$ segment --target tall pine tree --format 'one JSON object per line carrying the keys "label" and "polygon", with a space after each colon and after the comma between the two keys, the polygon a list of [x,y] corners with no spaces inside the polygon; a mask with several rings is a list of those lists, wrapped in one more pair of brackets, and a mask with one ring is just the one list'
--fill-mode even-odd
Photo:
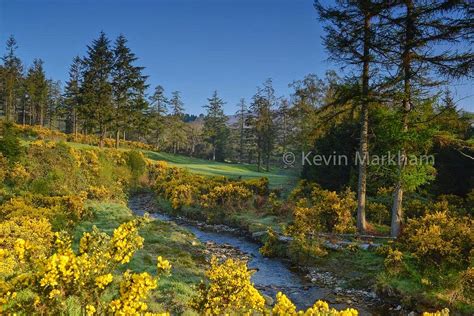
{"label": "tall pine tree", "polygon": [[84,123],[86,130],[90,132],[98,132],[100,141],[98,146],[103,147],[106,134],[113,122],[114,118],[114,109],[112,97],[113,95],[111,80],[111,75],[113,68],[113,54],[110,48],[110,41],[102,31],[98,38],[92,42],[92,46],[88,46],[87,56],[83,60],[83,83],[81,87],[81,92],[83,104],[80,108],[82,116],[86,118]]}
{"label": "tall pine tree", "polygon": [[23,68],[21,61],[16,55],[17,43],[14,37],[10,36],[6,44],[6,54],[2,58],[3,63],[2,72],[2,86],[1,91],[4,102],[4,108],[3,110],[6,121],[15,120],[16,105],[22,82]]}
{"label": "tall pine tree", "polygon": [[120,133],[139,125],[138,123],[142,118],[148,104],[144,100],[145,91],[147,87],[146,82],[147,77],[142,74],[144,68],[134,65],[138,58],[134,54],[127,45],[127,41],[124,35],[120,35],[117,39],[113,51],[113,65],[111,73],[114,114],[114,127],[116,135],[116,147],[119,148]]}
{"label": "tall pine tree", "polygon": [[360,137],[358,183],[358,195],[357,228],[362,233],[367,229],[365,212],[366,202],[367,172],[368,158],[369,105],[371,101],[371,91],[370,80],[373,75],[373,53],[387,50],[387,43],[380,41],[380,36],[374,32],[373,22],[383,8],[381,4],[371,0],[361,0],[357,1],[338,1],[338,5],[334,7],[325,7],[318,3],[316,5],[320,18],[327,23],[325,27],[326,35],[323,41],[332,59],[345,65],[355,65],[358,72],[357,76],[362,86],[354,97],[360,105]]}
{"label": "tall pine tree", "polygon": [[204,106],[207,112],[204,118],[204,126],[203,133],[206,141],[211,145],[212,151],[212,160],[224,161],[226,152],[226,144],[229,134],[229,130],[226,124],[228,119],[224,112],[223,107],[225,103],[218,95],[215,90],[212,97],[208,99],[208,104]]}
{"label": "tall pine tree", "polygon": [[82,102],[81,97],[81,93],[80,89],[81,83],[81,71],[82,61],[77,55],[74,59],[69,71],[69,78],[66,83],[64,95],[64,99],[66,115],[66,133],[73,133],[75,138],[77,136],[79,125],[79,108]]}

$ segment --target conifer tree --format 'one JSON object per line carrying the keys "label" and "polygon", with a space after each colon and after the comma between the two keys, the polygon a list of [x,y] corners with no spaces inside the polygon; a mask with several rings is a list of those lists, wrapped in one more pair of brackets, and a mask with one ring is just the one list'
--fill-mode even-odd
{"label": "conifer tree", "polygon": [[275,133],[273,119],[273,111],[272,109],[275,103],[274,91],[271,79],[268,79],[264,84],[263,88],[259,88],[257,92],[253,97],[253,100],[250,106],[250,114],[247,118],[247,123],[255,136],[255,142],[257,158],[257,170],[260,171],[262,163],[263,162],[267,171],[269,171],[270,159],[274,144],[274,139]]}
{"label": "conifer tree", "polygon": [[[404,192],[408,185],[407,181],[409,172],[406,167],[409,154],[406,148],[415,146],[409,144],[402,135],[408,135],[410,123],[410,114],[418,102],[422,102],[426,91],[442,83],[438,78],[447,77],[458,78],[464,76],[472,76],[474,64],[474,53],[471,46],[458,45],[464,39],[472,39],[472,3],[463,1],[425,1],[405,0],[392,3],[394,4],[384,17],[391,30],[383,35],[392,40],[392,49],[388,55],[390,64],[396,70],[396,75],[392,78],[394,86],[399,88],[401,96],[401,104],[400,109],[402,125],[401,134],[401,156],[395,188],[392,210],[391,235],[395,237],[400,234],[403,217],[402,205]],[[417,178],[416,182],[420,184],[427,181]]]}
{"label": "conifer tree", "polygon": [[170,107],[170,116],[168,122],[168,129],[170,144],[171,142],[172,151],[175,155],[179,150],[181,145],[184,141],[186,136],[184,128],[185,125],[183,121],[184,115],[184,104],[181,98],[180,91],[173,91],[172,96],[169,103]]}
{"label": "conifer tree", "polygon": [[361,0],[357,1],[339,1],[336,7],[325,7],[319,3],[315,4],[321,19],[327,23],[325,27],[326,35],[323,41],[332,59],[345,65],[355,65],[359,73],[355,76],[360,77],[361,87],[357,95],[354,95],[360,105],[360,142],[359,155],[360,159],[358,177],[358,198],[357,227],[360,232],[366,232],[366,218],[365,213],[366,197],[368,153],[369,108],[371,93],[370,79],[373,74],[372,66],[374,53],[386,50],[386,44],[379,40],[380,36],[375,33],[374,20],[383,8],[381,4],[371,0]]}
{"label": "conifer tree", "polygon": [[241,98],[238,104],[238,111],[236,112],[237,118],[238,143],[238,162],[240,163],[244,162],[243,161],[244,154],[246,150],[245,148],[246,146],[245,137],[245,125],[246,115],[248,111],[246,103],[244,98]]}
{"label": "conifer tree", "polygon": [[83,82],[81,86],[81,92],[83,104],[80,108],[82,116],[86,118],[84,124],[87,131],[97,131],[99,135],[99,146],[103,147],[106,134],[112,124],[114,117],[114,109],[112,99],[112,92],[111,75],[113,67],[113,54],[110,48],[110,41],[102,31],[98,38],[92,42],[92,46],[88,46],[87,56],[83,60],[83,68],[82,72]]}
{"label": "conifer tree", "polygon": [[44,119],[46,115],[49,89],[48,81],[45,74],[43,67],[43,61],[40,59],[35,59],[32,66],[29,69],[25,80],[26,92],[28,96],[28,101],[30,106],[29,113],[30,124],[38,124],[42,126],[44,125]]}
{"label": "conifer tree", "polygon": [[6,43],[6,54],[2,58],[3,63],[2,72],[2,85],[1,92],[4,102],[3,112],[7,121],[15,120],[16,104],[18,95],[22,84],[23,68],[21,60],[16,55],[17,43],[14,37],[10,36]]}
{"label": "conifer tree", "polygon": [[166,115],[168,111],[168,107],[169,101],[165,95],[164,89],[161,85],[155,86],[154,92],[151,96],[149,101],[150,105],[149,114],[150,130],[154,136],[153,142],[158,145],[163,137],[165,125]]}
{"label": "conifer tree", "polygon": [[208,99],[208,104],[204,106],[207,112],[204,118],[204,125],[203,132],[205,139],[212,147],[212,161],[216,160],[223,161],[225,157],[225,150],[227,139],[229,135],[229,130],[226,124],[228,119],[224,112],[223,107],[225,103],[218,95],[215,90],[212,97]]}
{"label": "conifer tree", "polygon": [[82,102],[81,97],[81,93],[80,89],[81,83],[81,71],[82,61],[77,55],[74,59],[69,71],[69,78],[67,82],[66,81],[64,100],[65,104],[66,116],[66,133],[73,133],[75,138],[77,136],[79,125],[79,108]]}
{"label": "conifer tree", "polygon": [[139,67],[134,64],[138,58],[134,54],[127,45],[127,40],[124,35],[120,35],[117,39],[113,51],[113,65],[111,73],[112,92],[113,96],[114,118],[114,125],[116,136],[116,147],[119,148],[120,133],[132,127],[137,127],[148,104],[144,100],[145,91],[147,87],[146,82],[147,77],[142,74],[144,67]]}

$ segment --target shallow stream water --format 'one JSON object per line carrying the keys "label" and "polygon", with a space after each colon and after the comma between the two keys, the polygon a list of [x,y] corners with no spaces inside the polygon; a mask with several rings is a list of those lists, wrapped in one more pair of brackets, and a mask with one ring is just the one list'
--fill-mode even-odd
{"label": "shallow stream water", "polygon": [[163,213],[160,213],[158,209],[150,210],[146,198],[142,195],[134,195],[129,201],[129,207],[136,215],[142,215],[146,212],[150,213],[150,216],[159,220],[167,222],[174,222],[179,226],[191,231],[202,243],[210,242],[227,247],[230,246],[244,253],[249,257],[248,267],[256,271],[252,276],[252,280],[257,288],[263,293],[274,299],[277,292],[281,291],[289,297],[295,304],[299,308],[309,308],[316,300],[324,300],[328,302],[330,306],[339,309],[344,309],[350,306],[359,309],[359,315],[387,315],[392,313],[386,313],[375,307],[368,307],[362,303],[353,301],[353,297],[335,294],[334,289],[318,286],[312,283],[300,273],[293,271],[287,263],[280,259],[276,258],[267,258],[261,255],[259,251],[260,245],[255,242],[237,234],[228,232],[219,232],[207,230],[187,222],[175,218]]}

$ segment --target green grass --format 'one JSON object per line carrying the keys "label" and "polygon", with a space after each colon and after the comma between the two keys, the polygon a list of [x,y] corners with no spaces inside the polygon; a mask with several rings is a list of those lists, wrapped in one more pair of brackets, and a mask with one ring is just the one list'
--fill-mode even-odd
{"label": "green grass", "polygon": [[[155,311],[166,310],[181,314],[189,315],[194,313],[189,307],[189,302],[196,293],[195,288],[204,277],[205,261],[202,252],[202,246],[194,235],[172,223],[155,220],[145,225],[140,231],[140,235],[145,239],[143,248],[136,252],[131,262],[120,268],[121,271],[130,270],[137,272],[148,272],[156,275],[156,257],[160,255],[169,260],[173,267],[171,275],[160,277],[158,290],[154,291],[149,301],[150,308]],[[81,222],[74,231],[75,247],[83,232],[92,230],[93,225],[110,235],[121,223],[131,220],[134,216],[128,208],[122,204],[98,202],[90,202],[94,214],[92,218]]]}
{"label": "green grass", "polygon": [[233,178],[249,179],[253,178],[268,177],[271,188],[276,188],[287,189],[292,187],[296,184],[298,177],[298,171],[293,169],[283,169],[272,167],[269,172],[263,171],[258,172],[256,165],[250,164],[241,164],[217,162],[196,158],[159,152],[147,151],[143,151],[149,159],[160,161],[165,161],[170,164],[170,165],[187,169],[194,173],[209,176],[223,176]]}
{"label": "green grass", "polygon": [[[295,169],[283,169],[272,166],[268,172],[262,170],[257,172],[257,166],[253,164],[243,164],[218,162],[186,156],[160,152],[142,150],[146,157],[152,160],[160,161],[164,161],[175,167],[185,168],[194,173],[209,176],[223,176],[235,179],[247,179],[267,177],[271,188],[274,189],[280,189],[285,192],[289,192],[297,183],[299,175],[299,170]],[[65,142],[70,146],[78,149],[97,148],[97,146],[72,142]],[[28,145],[33,139],[22,139],[21,142],[24,146]],[[126,148],[119,148],[119,150],[126,151],[131,150]]]}

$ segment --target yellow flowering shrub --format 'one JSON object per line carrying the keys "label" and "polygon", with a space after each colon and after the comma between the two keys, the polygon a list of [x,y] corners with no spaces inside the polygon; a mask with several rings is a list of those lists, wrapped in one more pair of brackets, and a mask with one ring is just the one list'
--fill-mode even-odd
{"label": "yellow flowering shrub", "polygon": [[[8,247],[1,247],[0,256],[2,260],[1,268],[6,257],[11,259],[7,262],[15,264],[15,269],[7,274],[0,272],[0,308],[4,311],[10,312],[59,314],[65,312],[67,308],[65,301],[69,298],[73,298],[79,302],[83,314],[106,314],[111,313],[119,315],[144,314],[148,308],[146,302],[149,291],[157,287],[157,278],[153,277],[147,273],[135,274],[127,271],[116,279],[121,280],[119,292],[112,299],[109,294],[105,295],[106,289],[112,290],[111,286],[116,278],[114,274],[118,265],[129,262],[135,251],[142,247],[143,239],[138,234],[138,227],[147,219],[137,219],[120,225],[111,237],[95,228],[90,232],[84,233],[79,243],[79,249],[77,253],[72,249],[70,236],[63,232],[55,234],[56,240],[43,254],[35,253],[35,243],[39,243],[37,239],[27,239],[28,235],[24,233],[21,237],[11,241]],[[158,275],[169,272],[171,268],[171,263],[159,256],[157,262]],[[27,288],[32,295],[18,297],[13,297],[11,293],[20,291]],[[6,304],[12,300],[14,304]]]}
{"label": "yellow flowering shrub", "polygon": [[242,181],[241,180],[242,185],[251,191],[258,195],[264,196],[269,194],[269,182],[268,178],[264,177],[260,177],[262,178],[250,179]]}
{"label": "yellow flowering shrub", "polygon": [[[28,248],[28,254],[36,258],[45,258],[49,255],[54,237],[51,226],[48,220],[44,218],[35,218],[27,216],[21,216],[0,222],[0,248],[2,260],[0,260],[0,276],[10,276],[16,271],[18,262],[15,257],[15,251],[18,252],[20,243],[23,249]],[[25,252],[23,250],[21,257],[24,259]],[[20,242],[17,240],[23,240]]]}
{"label": "yellow flowering shrub", "polygon": [[111,197],[112,193],[110,190],[103,185],[99,186],[89,186],[87,190],[88,197],[91,199],[103,200]]}
{"label": "yellow flowering shrub", "polygon": [[142,301],[148,296],[148,292],[156,288],[157,286],[157,280],[147,273],[135,274],[129,273],[128,271],[124,273],[123,278],[120,284],[120,298],[112,301],[109,305],[111,311],[116,315],[137,315],[146,311],[148,307],[146,303]]}
{"label": "yellow flowering shrub", "polygon": [[8,178],[12,183],[15,187],[20,187],[24,185],[31,179],[31,175],[30,174],[23,165],[18,162],[15,162],[13,166],[10,169],[8,174]]}
{"label": "yellow flowering shrub", "polygon": [[393,250],[392,248],[388,248],[388,250],[384,263],[386,269],[390,274],[394,274],[394,275],[398,274],[403,271],[404,267],[403,258],[403,253],[397,249]]}
{"label": "yellow flowering shrub", "polygon": [[449,309],[445,308],[445,309],[439,311],[433,312],[423,312],[422,316],[449,316],[450,312]]}
{"label": "yellow flowering shrub", "polygon": [[244,187],[240,185],[232,183],[227,183],[229,184],[219,185],[212,188],[210,192],[201,196],[201,204],[204,208],[208,208],[223,207],[228,210],[229,208],[238,207],[240,208],[252,195],[250,191]]}
{"label": "yellow flowering shrub", "polygon": [[211,268],[205,273],[210,283],[206,284],[202,284],[199,290],[199,294],[194,303],[197,310],[206,315],[222,315],[228,313],[235,313],[240,314],[256,312],[263,312],[265,303],[265,300],[254,286],[250,279],[252,273],[248,270],[245,262],[229,259],[220,264],[214,256],[211,261]]}
{"label": "yellow flowering shrub", "polygon": [[[292,226],[289,230],[305,235],[313,235],[318,232],[333,232],[338,233],[353,232],[355,229],[352,213],[356,206],[355,194],[349,190],[344,191],[339,194],[335,192],[322,189],[314,185],[308,198],[300,198],[296,204],[293,211],[294,222]],[[301,188],[297,188],[292,194],[293,197],[301,196]]]}
{"label": "yellow flowering shrub", "polygon": [[180,184],[170,190],[170,199],[173,209],[178,209],[182,207],[183,206],[188,206],[192,204],[193,200],[193,195],[194,189],[191,185],[187,184]]}
{"label": "yellow flowering shrub", "polygon": [[12,198],[0,206],[0,218],[4,218],[8,219],[16,217],[25,216],[37,218],[47,218],[51,223],[55,223],[58,219],[62,219],[57,224],[71,226],[85,216],[87,212],[84,206],[85,199],[86,197],[84,192],[77,195],[59,196],[52,197],[35,194],[28,194],[24,196],[17,196]]}
{"label": "yellow flowering shrub", "polygon": [[144,239],[138,235],[138,231],[139,225],[137,219],[132,221],[128,222],[121,225],[114,231],[111,241],[112,247],[112,252],[111,252],[113,260],[122,264],[128,263],[136,250],[142,248]]}
{"label": "yellow flowering shrub", "polygon": [[424,265],[434,264],[439,265],[444,262],[448,262],[456,265],[464,263],[469,260],[470,252],[474,243],[473,222],[473,218],[456,216],[445,211],[439,212],[429,213],[418,219],[410,219],[404,228],[401,240],[404,246],[408,250]]}
{"label": "yellow flowering shrub", "polygon": [[279,316],[295,316],[299,315],[306,316],[358,316],[358,311],[354,309],[350,308],[340,311],[330,307],[326,302],[319,300],[315,302],[313,306],[304,311],[297,311],[295,306],[287,296],[279,292],[276,297],[276,303],[272,310],[272,315]]}
{"label": "yellow flowering shrub", "polygon": [[166,274],[170,273],[172,267],[169,261],[162,258],[162,256],[158,256],[157,259],[157,271],[159,271]]}

